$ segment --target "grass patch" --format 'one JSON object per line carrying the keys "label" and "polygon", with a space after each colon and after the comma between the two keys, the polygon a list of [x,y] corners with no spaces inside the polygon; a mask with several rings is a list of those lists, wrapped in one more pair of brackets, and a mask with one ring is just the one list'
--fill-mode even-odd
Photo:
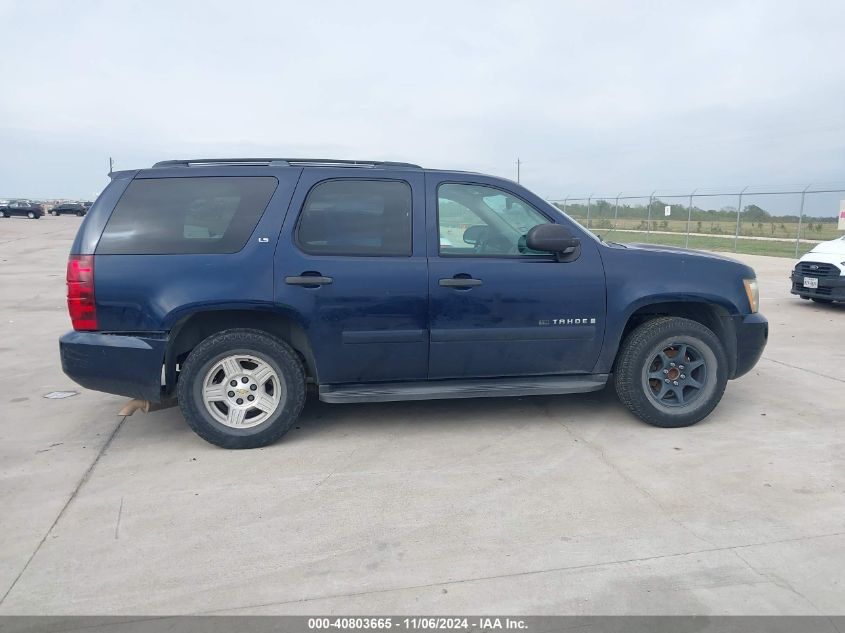
{"label": "grass patch", "polygon": [[[691,233],[702,233],[734,237],[736,230],[736,221],[698,220],[694,219],[688,224],[686,219],[676,219],[656,217],[651,219],[651,230],[675,232],[686,234],[688,228]],[[767,222],[755,223],[743,220],[740,225],[739,237],[785,238],[794,240],[798,232],[798,222]],[[801,225],[801,239],[826,241],[842,236],[836,222],[819,222],[814,218],[809,218]],[[646,231],[649,226],[646,218],[620,218],[615,221],[618,230]],[[596,231],[609,231],[614,225],[614,219],[602,216],[593,216],[590,220],[589,229]],[[586,225],[586,215],[579,213],[575,215],[568,213],[582,225]]]}
{"label": "grass patch", "polygon": [[[795,258],[795,246],[793,242],[787,242],[768,240],[761,240],[739,239],[735,251],[733,238],[689,236],[688,248],[716,251]],[[605,240],[623,243],[646,243],[684,247],[686,243],[686,237],[683,233],[678,235],[635,232],[591,229]],[[813,249],[813,244],[800,243],[798,252],[799,257]]]}

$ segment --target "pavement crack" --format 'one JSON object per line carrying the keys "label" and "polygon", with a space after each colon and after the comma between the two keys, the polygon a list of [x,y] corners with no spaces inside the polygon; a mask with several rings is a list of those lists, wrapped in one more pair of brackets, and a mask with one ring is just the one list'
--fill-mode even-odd
{"label": "pavement crack", "polygon": [[676,519],[668,509],[645,487],[628,475],[608,458],[602,447],[575,433],[564,423],[551,414],[546,405],[542,405],[541,409],[548,418],[556,422],[573,438],[593,452],[602,462],[622,479],[632,486],[642,495],[651,501],[669,520],[695,538],[712,547],[717,546],[713,542],[699,535],[683,522]]}
{"label": "pavement crack", "polygon": [[809,373],[821,377],[843,383],[845,383],[845,379],[838,378],[833,376],[808,369],[791,364],[782,361],[776,360],[766,356],[762,356],[763,360],[765,360],[790,368]]}
{"label": "pavement crack", "polygon": [[124,503],[124,497],[121,497],[120,503],[117,516],[115,530],[115,540],[119,540],[119,531],[122,514]]}
{"label": "pavement crack", "polygon": [[[691,551],[620,560],[607,561],[578,565],[519,571],[501,574],[445,580],[421,584],[368,590],[364,591],[330,594],[263,603],[193,612],[191,615],[204,615],[218,613],[230,613],[244,610],[310,602],[324,600],[355,597],[463,584],[467,583],[561,572],[575,571],[673,558],[726,551],[731,551],[738,556],[735,550],[745,548],[756,547],[809,540],[813,539],[845,536],[845,531],[835,533],[815,535],[770,541],[701,549]],[[762,576],[771,582],[776,582],[770,577]],[[818,610],[812,602],[807,599],[808,603]],[[793,587],[792,589],[797,595],[801,595]],[[750,569],[748,562],[741,558]],[[758,575],[763,575],[752,568]]]}
{"label": "pavement crack", "polygon": [[87,483],[94,469],[108,449],[125,422],[128,416],[123,416],[98,452],[95,458],[83,474],[65,503],[48,529],[38,543],[21,570],[14,579],[9,587],[0,599],[0,605],[1,607],[46,541],[71,504],[77,496],[82,487]]}
{"label": "pavement crack", "polygon": [[[340,466],[337,466],[323,478],[315,484],[315,490],[321,486],[340,470]],[[346,463],[351,463],[350,461],[353,455],[356,453],[357,449],[353,449],[349,454],[346,459]]]}
{"label": "pavement crack", "polygon": [[819,615],[823,612],[804,594],[799,591],[787,580],[770,572],[760,570],[755,567],[743,556],[735,549],[731,549],[732,553],[751,571],[757,575],[765,579],[773,584],[798,596],[810,605]]}

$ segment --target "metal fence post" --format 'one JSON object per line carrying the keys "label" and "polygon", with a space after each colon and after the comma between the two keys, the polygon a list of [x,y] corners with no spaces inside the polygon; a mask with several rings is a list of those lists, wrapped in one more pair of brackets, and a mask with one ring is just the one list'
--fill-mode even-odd
{"label": "metal fence post", "polygon": [[592,195],[591,193],[587,200],[588,204],[587,205],[586,228],[590,229],[590,221],[591,205],[591,201]]}
{"label": "metal fence post", "polygon": [[798,228],[796,239],[795,248],[795,257],[798,258],[801,231],[803,220],[803,214],[805,198],[805,194],[810,187],[812,183],[807,185],[801,193],[801,197]]}
{"label": "metal fence post", "polygon": [[750,187],[746,185],[741,191],[738,198],[737,215],[735,235],[734,252],[738,252],[738,239],[740,228],[740,215],[742,208],[742,200],[744,192]]}
{"label": "metal fence post", "polygon": [[651,223],[651,209],[654,196],[656,190],[652,192],[649,198],[647,218],[647,235],[650,235]]}
{"label": "metal fence post", "polygon": [[688,216],[687,229],[686,234],[685,247],[689,247],[690,226],[691,220],[691,216],[692,204],[693,198],[697,190],[697,188],[692,191],[689,197]]}
{"label": "metal fence post", "polygon": [[568,196],[564,199],[563,207],[563,211],[564,215],[566,213],[567,205],[569,197]]}
{"label": "metal fence post", "polygon": [[614,221],[613,229],[615,232],[617,228],[618,218],[618,211],[619,199],[621,195],[622,191],[621,193],[620,191],[616,198],[615,202],[615,206]]}

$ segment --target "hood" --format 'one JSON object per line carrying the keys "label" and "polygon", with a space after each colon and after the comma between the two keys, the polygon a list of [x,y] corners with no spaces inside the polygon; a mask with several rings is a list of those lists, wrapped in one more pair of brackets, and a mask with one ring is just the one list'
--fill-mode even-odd
{"label": "hood", "polygon": [[[798,262],[815,262],[833,265],[839,269],[842,276],[845,276],[845,250],[840,250],[836,252],[832,251],[818,251],[815,249],[800,258]],[[818,246],[826,246],[830,242]]]}
{"label": "hood", "polygon": [[642,250],[656,252],[671,253],[686,256],[690,256],[721,261],[725,261],[742,265],[742,263],[732,258],[708,252],[680,247],[642,243],[631,243],[624,246],[638,250]]}
{"label": "hood", "polygon": [[821,243],[814,247],[810,252],[813,254],[838,254],[845,255],[845,237]]}

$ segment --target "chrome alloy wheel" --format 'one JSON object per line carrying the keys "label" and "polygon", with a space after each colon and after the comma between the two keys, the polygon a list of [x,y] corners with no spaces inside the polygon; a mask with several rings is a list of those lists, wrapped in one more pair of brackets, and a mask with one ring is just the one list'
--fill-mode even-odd
{"label": "chrome alloy wheel", "polygon": [[708,368],[704,355],[690,344],[678,343],[655,351],[643,377],[646,389],[650,396],[660,404],[669,407],[682,407],[691,404],[701,393],[707,381]]}
{"label": "chrome alloy wheel", "polygon": [[204,403],[207,410],[217,422],[232,428],[242,429],[254,427],[263,423],[279,408],[283,406],[286,398],[286,390],[285,385],[276,372],[267,362],[254,356],[238,354],[225,357],[213,364],[204,377],[202,394]]}

